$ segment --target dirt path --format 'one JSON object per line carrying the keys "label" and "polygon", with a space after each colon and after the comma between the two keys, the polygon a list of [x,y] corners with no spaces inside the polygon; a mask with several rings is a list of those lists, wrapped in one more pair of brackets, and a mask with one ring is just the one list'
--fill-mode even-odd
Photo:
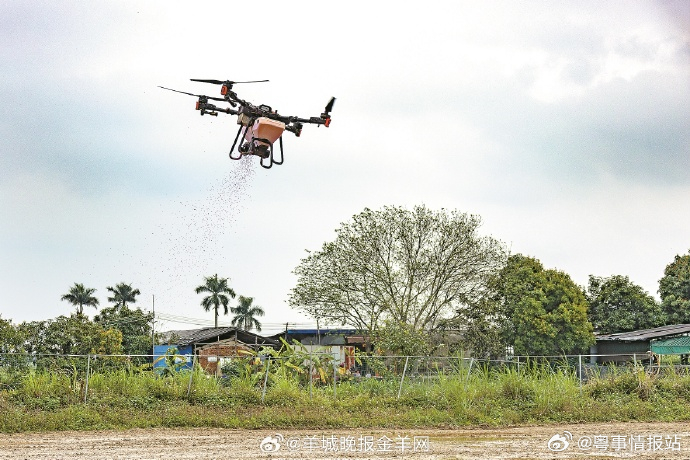
{"label": "dirt path", "polygon": [[[477,459],[570,459],[581,458],[690,459],[690,423],[612,423],[600,424],[541,426],[497,429],[461,429],[449,430],[397,429],[270,430],[176,429],[156,429],[117,431],[31,433],[27,434],[0,434],[0,459],[166,459],[299,459],[303,458],[344,459],[394,459],[407,458],[416,460]],[[550,446],[557,449],[561,440],[567,441],[568,447],[559,452],[548,449],[549,441],[556,435]]]}

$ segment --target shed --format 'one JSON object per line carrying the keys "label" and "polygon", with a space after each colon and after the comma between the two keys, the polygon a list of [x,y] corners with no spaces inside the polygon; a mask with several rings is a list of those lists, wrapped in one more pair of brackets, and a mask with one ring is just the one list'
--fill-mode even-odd
{"label": "shed", "polygon": [[653,340],[651,343],[651,351],[656,354],[665,355],[683,355],[690,354],[690,336],[681,336],[672,338],[657,340]]}
{"label": "shed", "polygon": [[332,354],[337,363],[341,364],[347,368],[351,368],[355,364],[354,351],[362,351],[366,345],[362,335],[357,336],[358,331],[356,329],[334,328],[319,328],[317,329],[288,329],[284,332],[271,337],[274,338],[287,338],[288,343],[292,343],[293,340],[297,340],[308,350],[316,352],[326,352]]}
{"label": "shed", "polygon": [[[595,334],[596,342],[590,349],[591,357],[591,363],[612,362],[622,362],[648,358],[648,354],[652,352],[659,354],[671,354],[690,353],[690,347],[674,349],[682,351],[678,353],[667,353],[673,349],[663,346],[668,343],[672,347],[674,343],[681,348],[687,338],[690,342],[690,324],[676,324],[647,329],[609,334]],[[654,352],[655,347],[665,353]],[[679,339],[673,343],[668,341],[672,339]]]}
{"label": "shed", "polygon": [[243,351],[250,352],[250,347],[243,343],[231,338],[204,345],[197,349],[198,361],[201,368],[206,372],[210,374],[219,374],[222,366],[234,357],[240,356]]}
{"label": "shed", "polygon": [[154,346],[154,357],[155,367],[165,366],[164,360],[159,359],[172,347],[178,348],[178,353],[187,357],[188,363],[184,368],[191,368],[193,355],[197,355],[203,368],[214,374],[217,370],[218,357],[236,355],[239,348],[249,349],[254,348],[260,348],[265,346],[279,348],[279,341],[233,327],[209,327],[199,329],[166,331],[163,339],[170,344]]}

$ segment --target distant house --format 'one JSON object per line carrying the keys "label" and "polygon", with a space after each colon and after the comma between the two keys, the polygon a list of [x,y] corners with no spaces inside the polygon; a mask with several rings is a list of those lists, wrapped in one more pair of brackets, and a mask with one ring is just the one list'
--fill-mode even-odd
{"label": "distant house", "polygon": [[355,365],[354,354],[357,351],[362,351],[366,349],[367,338],[354,329],[289,329],[286,331],[275,335],[270,338],[278,340],[281,338],[286,339],[291,345],[295,339],[309,351],[330,353],[334,358],[336,362],[349,369]]}
{"label": "distant house", "polygon": [[258,349],[265,346],[279,348],[279,341],[233,327],[209,327],[200,329],[182,330],[174,330],[163,333],[163,339],[169,345],[158,345],[154,347],[154,368],[163,367],[167,364],[162,358],[170,348],[177,347],[177,354],[184,356],[187,364],[182,368],[192,368],[194,356],[196,356],[201,367],[210,373],[217,373],[225,360],[232,356],[236,356],[242,350]]}
{"label": "distant house", "polygon": [[659,355],[690,355],[690,324],[665,325],[656,328],[609,334],[595,334],[596,342],[590,349],[591,359],[591,363],[621,362],[650,359],[652,353]]}

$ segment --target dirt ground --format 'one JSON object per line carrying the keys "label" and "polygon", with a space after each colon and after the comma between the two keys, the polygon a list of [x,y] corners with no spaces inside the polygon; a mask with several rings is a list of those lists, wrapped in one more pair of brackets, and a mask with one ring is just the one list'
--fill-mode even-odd
{"label": "dirt ground", "polygon": [[597,424],[537,426],[495,429],[450,429],[446,430],[404,429],[260,430],[186,429],[142,429],[121,431],[67,432],[0,434],[0,459],[166,459],[293,459],[312,458],[335,459],[394,459],[407,458],[416,460],[475,459],[577,459],[581,458],[690,459],[690,423],[610,423]]}

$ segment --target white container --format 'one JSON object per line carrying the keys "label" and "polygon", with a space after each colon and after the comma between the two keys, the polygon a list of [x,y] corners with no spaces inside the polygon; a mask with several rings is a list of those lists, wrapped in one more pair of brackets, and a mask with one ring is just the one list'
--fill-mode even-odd
{"label": "white container", "polygon": [[285,124],[279,121],[270,119],[265,117],[259,117],[245,134],[245,139],[250,142],[254,139],[264,139],[268,141],[272,144],[279,139],[285,129]]}

